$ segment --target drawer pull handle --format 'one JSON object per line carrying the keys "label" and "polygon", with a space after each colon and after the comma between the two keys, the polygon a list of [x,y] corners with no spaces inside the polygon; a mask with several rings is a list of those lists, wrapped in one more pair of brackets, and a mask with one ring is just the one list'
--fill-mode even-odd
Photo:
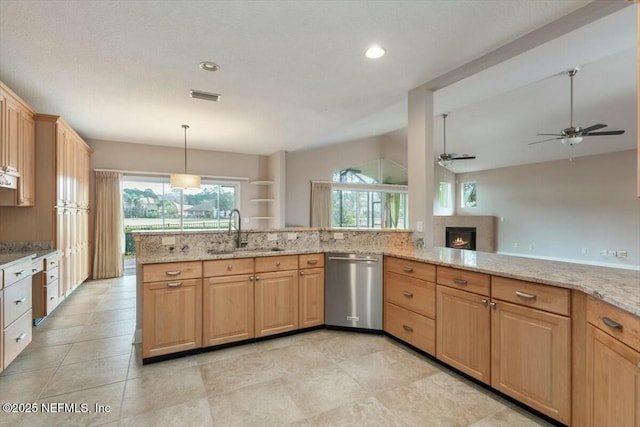
{"label": "drawer pull handle", "polygon": [[413,298],[414,294],[412,292],[405,291],[404,290],[403,295],[408,298]]}
{"label": "drawer pull handle", "polygon": [[177,276],[181,274],[181,270],[177,270],[179,271],[166,271],[166,275],[169,276]]}
{"label": "drawer pull handle", "polygon": [[38,270],[38,268],[32,268],[32,273],[36,273]]}
{"label": "drawer pull handle", "polygon": [[22,297],[19,299],[14,301],[16,305],[17,305],[26,301],[26,297]]}
{"label": "drawer pull handle", "polygon": [[56,298],[52,296],[51,295],[50,300],[54,300]]}
{"label": "drawer pull handle", "polygon": [[234,268],[233,267],[230,263],[227,267],[227,270],[230,271]]}
{"label": "drawer pull handle", "polygon": [[525,299],[532,300],[534,300],[538,297],[534,294],[531,294],[519,291],[515,291],[515,294],[519,297]]}
{"label": "drawer pull handle", "polygon": [[615,329],[619,329],[621,331],[623,330],[623,326],[617,322],[607,317],[603,317],[602,319],[603,323],[607,326]]}
{"label": "drawer pull handle", "polygon": [[306,273],[304,271],[300,271],[300,276],[302,276]]}
{"label": "drawer pull handle", "polygon": [[409,332],[413,332],[413,328],[411,326],[404,324],[402,326],[404,330]]}
{"label": "drawer pull handle", "polygon": [[307,264],[314,265],[315,265],[319,262],[318,261],[317,259],[309,259],[311,260],[307,260]]}
{"label": "drawer pull handle", "polygon": [[409,273],[413,272],[414,271],[413,268],[409,267],[404,267],[403,270],[404,272]]}
{"label": "drawer pull handle", "polygon": [[49,263],[50,265],[54,265],[55,263],[55,261],[50,261]]}
{"label": "drawer pull handle", "polygon": [[280,262],[276,262],[275,265],[279,267],[281,264]]}
{"label": "drawer pull handle", "polygon": [[50,275],[50,279],[54,279],[57,277],[54,275]]}
{"label": "drawer pull handle", "polygon": [[177,287],[181,286],[183,282],[168,282],[167,285],[169,287]]}
{"label": "drawer pull handle", "polygon": [[19,271],[18,271],[14,273],[16,275],[14,276],[19,276],[23,274],[24,273],[24,269]]}
{"label": "drawer pull handle", "polygon": [[17,337],[16,337],[15,341],[18,342],[19,342],[26,338],[26,333],[22,333]]}
{"label": "drawer pull handle", "polygon": [[455,278],[454,277],[453,281],[455,284],[462,285],[467,285],[467,280]]}

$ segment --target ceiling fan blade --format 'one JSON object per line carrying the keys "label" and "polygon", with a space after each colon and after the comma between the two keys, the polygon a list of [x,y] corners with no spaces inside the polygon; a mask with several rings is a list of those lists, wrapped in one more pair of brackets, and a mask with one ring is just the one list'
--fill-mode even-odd
{"label": "ceiling fan blade", "polygon": [[459,160],[472,159],[476,159],[476,156],[460,155],[461,156],[456,156],[452,157],[452,160]]}
{"label": "ceiling fan blade", "polygon": [[546,142],[554,140],[558,140],[563,138],[564,137],[560,137],[556,138],[552,138],[544,140],[533,142],[528,144],[528,145],[532,145]]}
{"label": "ceiling fan blade", "polygon": [[616,131],[608,131],[598,132],[582,133],[582,136],[593,136],[612,135],[620,135],[625,133],[625,131],[623,130],[618,130]]}
{"label": "ceiling fan blade", "polygon": [[603,124],[596,124],[582,129],[582,132],[583,134],[588,133],[608,126],[609,125]]}
{"label": "ceiling fan blade", "polygon": [[542,134],[540,133],[535,135],[540,136],[557,136],[559,137],[564,135],[560,134]]}

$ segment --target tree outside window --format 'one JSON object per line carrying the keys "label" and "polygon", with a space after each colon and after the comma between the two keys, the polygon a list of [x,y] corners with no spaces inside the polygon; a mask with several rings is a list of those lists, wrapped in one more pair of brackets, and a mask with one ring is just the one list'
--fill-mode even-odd
{"label": "tree outside window", "polygon": [[477,207],[477,186],[476,182],[463,182],[461,187],[462,193],[461,208],[473,208]]}

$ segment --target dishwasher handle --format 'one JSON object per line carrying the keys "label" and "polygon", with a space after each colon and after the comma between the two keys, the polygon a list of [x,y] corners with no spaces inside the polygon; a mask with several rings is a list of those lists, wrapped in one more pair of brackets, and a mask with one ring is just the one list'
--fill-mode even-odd
{"label": "dishwasher handle", "polygon": [[327,258],[330,260],[342,260],[347,261],[366,262],[379,262],[379,258],[359,258],[339,257],[331,256]]}

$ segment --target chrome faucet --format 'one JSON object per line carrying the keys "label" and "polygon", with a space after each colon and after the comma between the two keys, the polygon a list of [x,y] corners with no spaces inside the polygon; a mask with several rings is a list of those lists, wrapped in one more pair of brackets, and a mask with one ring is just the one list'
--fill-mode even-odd
{"label": "chrome faucet", "polygon": [[245,246],[247,242],[243,242],[241,239],[241,215],[239,210],[238,209],[234,209],[230,212],[229,219],[229,224],[228,233],[231,234],[232,227],[234,224],[234,213],[237,213],[238,221],[238,225],[236,228],[237,232],[236,241],[236,248],[241,248],[244,244]]}

